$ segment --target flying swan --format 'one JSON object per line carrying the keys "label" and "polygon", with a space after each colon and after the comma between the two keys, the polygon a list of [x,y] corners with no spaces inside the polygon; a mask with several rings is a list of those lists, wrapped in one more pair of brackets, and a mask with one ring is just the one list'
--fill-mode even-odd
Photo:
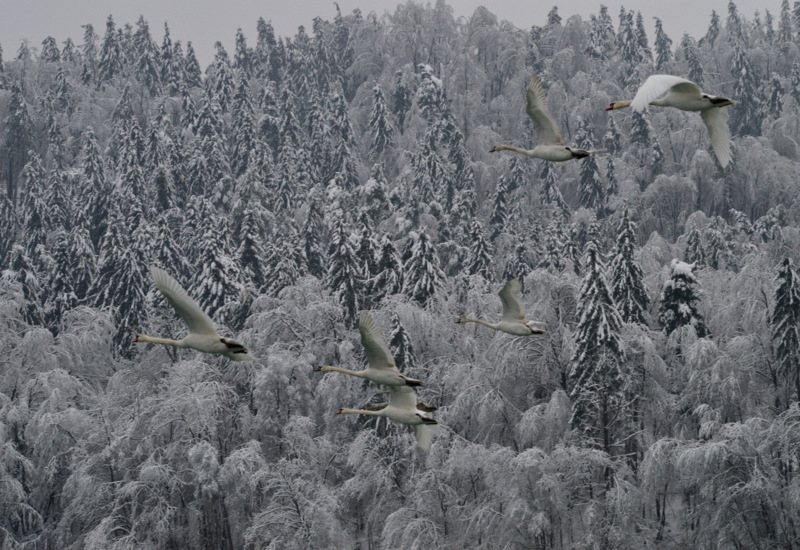
{"label": "flying swan", "polygon": [[527,87],[527,105],[526,110],[534,125],[538,140],[538,145],[534,149],[529,150],[507,145],[496,145],[489,152],[508,150],[547,161],[561,162],[607,152],[608,151],[589,151],[568,147],[564,145],[560,131],[550,113],[547,106],[546,94],[543,88],[541,79],[537,75],[533,75]]}
{"label": "flying swan", "polygon": [[518,336],[528,336],[536,334],[543,334],[547,331],[542,327],[543,323],[527,319],[524,306],[519,297],[522,286],[518,279],[512,279],[498,292],[503,305],[503,313],[502,320],[496,323],[487,322],[482,320],[462,317],[455,322],[460,323],[466,323],[471,322],[480,324],[499,331]]}
{"label": "flying swan", "polygon": [[318,372],[338,372],[366,379],[376,383],[388,386],[417,386],[422,385],[422,381],[406,377],[397,369],[392,355],[385,343],[378,327],[370,313],[363,311],[359,313],[359,330],[361,337],[361,343],[365,351],[369,367],[360,371],[354,371],[339,367],[324,365],[313,369]]}
{"label": "flying swan", "polygon": [[433,436],[439,434],[439,425],[431,416],[430,412],[419,409],[417,404],[418,400],[416,394],[410,386],[389,386],[390,397],[388,405],[379,410],[365,409],[354,409],[342,408],[335,414],[359,414],[385,417],[399,423],[413,426],[417,443],[422,451],[429,452]]}
{"label": "flying swan", "polygon": [[630,106],[634,111],[641,112],[649,105],[673,107],[685,111],[699,111],[702,118],[709,131],[712,147],[722,167],[727,167],[731,160],[730,135],[727,122],[729,113],[721,108],[735,103],[731,100],[723,97],[706,94],[693,82],[683,78],[671,75],[651,75],[638,90],[633,100],[629,100],[612,102],[606,110],[616,110]]}
{"label": "flying swan", "polygon": [[151,270],[151,274],[157,288],[188,326],[189,332],[183,339],[179,340],[151,337],[141,333],[133,342],[149,342],[174,346],[181,348],[190,348],[204,353],[217,354],[223,355],[234,361],[246,361],[255,359],[249,354],[249,350],[240,343],[217,334],[213,321],[186,292],[177,281],[163,270],[153,266]]}

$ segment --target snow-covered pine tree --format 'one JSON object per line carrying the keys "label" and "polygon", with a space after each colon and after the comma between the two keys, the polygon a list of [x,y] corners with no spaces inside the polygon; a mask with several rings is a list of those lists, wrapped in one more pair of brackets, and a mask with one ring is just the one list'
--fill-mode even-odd
{"label": "snow-covered pine tree", "polygon": [[353,245],[341,219],[337,218],[334,223],[329,250],[329,265],[326,284],[331,291],[336,294],[343,311],[343,315],[348,326],[355,327],[357,323],[357,315],[359,308],[359,297],[362,284],[361,270],[355,252]]}
{"label": "snow-covered pine tree", "polygon": [[681,40],[680,49],[683,54],[688,70],[687,78],[702,87],[704,78],[703,75],[703,68],[700,59],[700,53],[692,38],[685,32]]}
{"label": "snow-covered pine tree", "polygon": [[765,114],[774,118],[780,117],[783,106],[783,98],[785,91],[780,77],[777,73],[773,73],[767,90],[767,96],[764,105]]}
{"label": "snow-covered pine tree", "polygon": [[649,308],[649,300],[644,285],[644,274],[641,267],[634,257],[636,238],[636,225],[630,218],[629,212],[626,207],[619,229],[614,257],[610,265],[612,274],[612,293],[614,301],[623,321],[629,323],[638,323],[645,324],[644,312]]}
{"label": "snow-covered pine tree", "polygon": [[429,237],[423,230],[418,233],[413,232],[408,236],[411,241],[410,256],[403,266],[404,276],[404,282],[403,293],[423,306],[427,305],[444,281],[445,276],[439,265],[439,259]]}
{"label": "snow-covered pine tree", "polygon": [[625,375],[622,370],[622,359],[624,355],[620,338],[622,320],[615,306],[603,273],[604,267],[600,259],[595,243],[590,241],[586,246],[585,275],[582,281],[578,302],[578,323],[575,333],[576,347],[570,362],[569,381],[573,412],[572,425],[582,431],[595,446],[608,453],[623,440],[622,426],[626,416]]}
{"label": "snow-covered pine tree", "polygon": [[122,69],[122,53],[114,23],[112,16],[109,15],[106,22],[106,30],[101,48],[98,64],[98,82],[102,84],[111,81]]}
{"label": "snow-covered pine tree", "polygon": [[790,387],[793,386],[796,393],[796,399],[800,399],[800,283],[791,259],[787,257],[780,262],[775,280],[777,284],[774,296],[774,302],[769,323],[772,329],[772,339],[775,344],[774,351],[779,367],[780,374],[785,377]]}
{"label": "snow-covered pine tree", "polygon": [[694,265],[685,263],[673,258],[670,267],[670,278],[666,282],[661,294],[659,321],[668,335],[676,329],[686,325],[692,326],[698,337],[704,337],[708,334],[703,317],[697,307],[699,300],[698,282],[693,272]]}
{"label": "snow-covered pine tree", "polygon": [[417,362],[410,336],[402,325],[396,312],[392,313],[392,329],[389,338],[389,345],[395,360],[396,367],[401,371],[410,372],[414,371],[417,367]]}
{"label": "snow-covered pine tree", "polygon": [[8,277],[20,284],[26,306],[22,313],[26,324],[32,326],[43,325],[44,317],[40,307],[41,302],[42,284],[33,263],[26,253],[24,248],[19,245],[12,245],[9,255],[8,270],[1,273],[4,278]]}
{"label": "snow-covered pine tree", "polygon": [[188,41],[183,71],[186,85],[190,88],[202,86],[202,72],[191,41]]}
{"label": "snow-covered pine tree", "polygon": [[372,135],[371,150],[375,156],[380,157],[380,155],[394,143],[394,130],[390,122],[388,110],[385,98],[382,90],[380,86],[376,84],[373,88],[373,103],[369,118],[369,125]]}
{"label": "snow-covered pine tree", "polygon": [[244,75],[240,73],[234,95],[231,114],[233,133],[233,139],[230,156],[233,175],[238,177],[247,170],[251,152],[256,148],[256,142],[257,138],[254,121],[252,100],[248,83]]}
{"label": "snow-covered pine tree", "polygon": [[435,76],[433,68],[428,65],[422,65],[420,68],[420,83],[416,93],[415,100],[417,105],[426,121],[430,124],[434,123],[445,118],[449,111],[448,110],[441,80]]}

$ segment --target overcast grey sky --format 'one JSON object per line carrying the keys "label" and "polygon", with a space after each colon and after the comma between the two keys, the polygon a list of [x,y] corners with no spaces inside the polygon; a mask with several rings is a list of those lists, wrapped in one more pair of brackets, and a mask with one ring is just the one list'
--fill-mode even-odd
{"label": "overcast grey sky", "polygon": [[[293,35],[300,24],[309,29],[314,16],[332,19],[335,13],[333,1],[307,0],[124,0],[0,0],[0,43],[5,61],[14,56],[22,40],[27,39],[30,45],[38,49],[46,36],[51,35],[61,44],[69,36],[77,45],[82,42],[82,24],[92,23],[97,33],[102,37],[107,16],[112,14],[116,24],[135,23],[141,13],[148,22],[153,36],[159,45],[163,34],[163,22],[168,22],[173,40],[192,41],[203,67],[213,58],[213,42],[220,40],[228,51],[232,53],[236,29],[241,26],[250,46],[255,44],[255,25],[259,16],[271,21],[280,36]],[[692,0],[648,1],[554,0],[450,0],[456,17],[471,15],[477,6],[484,5],[501,19],[509,20],[518,28],[528,28],[534,24],[543,24],[547,13],[553,5],[559,5],[559,13],[565,20],[576,13],[587,19],[589,14],[597,12],[601,3],[608,6],[616,24],[620,6],[642,11],[648,30],[652,32],[652,17],[657,16],[663,20],[665,30],[676,45],[685,31],[698,38],[706,32],[712,8],[725,18],[728,0]],[[358,6],[365,15],[373,10],[380,16],[386,11],[392,12],[400,2],[396,0],[338,0],[343,13],[349,13]],[[776,19],[780,9],[780,0],[735,0],[741,14],[750,19],[755,11],[768,9]]]}

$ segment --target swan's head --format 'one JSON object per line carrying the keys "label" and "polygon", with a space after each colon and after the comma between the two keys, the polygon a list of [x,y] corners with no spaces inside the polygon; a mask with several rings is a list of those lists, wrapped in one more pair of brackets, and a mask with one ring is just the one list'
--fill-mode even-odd
{"label": "swan's head", "polygon": [[631,102],[630,100],[626,100],[624,101],[619,101],[611,102],[607,108],[605,110],[607,111],[616,110],[628,107],[630,106]]}
{"label": "swan's head", "polygon": [[335,414],[335,415],[339,415],[343,413],[343,409],[340,408]]}

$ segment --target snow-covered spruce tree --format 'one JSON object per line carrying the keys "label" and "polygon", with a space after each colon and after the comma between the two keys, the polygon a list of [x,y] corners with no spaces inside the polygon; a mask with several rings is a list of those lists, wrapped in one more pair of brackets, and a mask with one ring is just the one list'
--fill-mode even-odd
{"label": "snow-covered spruce tree", "polygon": [[558,273],[565,268],[566,262],[563,255],[563,251],[565,247],[561,230],[555,219],[552,219],[545,230],[545,236],[544,243],[545,249],[539,267],[550,270],[552,272]]}
{"label": "snow-covered spruce tree", "polygon": [[235,39],[235,47],[233,63],[234,69],[241,71],[242,74],[248,78],[252,76],[253,70],[252,50],[247,47],[246,39],[241,28],[237,28]]}
{"label": "snow-covered spruce tree", "polygon": [[369,126],[372,134],[371,151],[378,157],[394,143],[394,130],[391,124],[388,110],[385,98],[382,90],[378,84],[373,89],[373,104],[369,119]]}
{"label": "snow-covered spruce tree", "polygon": [[269,268],[266,278],[266,285],[261,291],[276,298],[282,289],[294,285],[304,272],[302,249],[297,246],[299,241],[296,229],[290,224],[288,229],[284,230],[277,243],[272,249],[272,253],[265,263]]}
{"label": "snow-covered spruce tree", "polygon": [[47,203],[45,179],[46,175],[39,156],[31,151],[30,159],[21,172],[21,177],[25,192],[21,207],[22,227],[22,235],[25,239],[27,253],[33,258],[36,254],[37,247],[46,245],[48,235],[54,228],[54,209]]}
{"label": "snow-covered spruce tree", "polygon": [[696,227],[688,233],[686,241],[686,248],[684,254],[685,262],[693,265],[698,268],[705,266],[705,253],[703,245],[701,233]]}
{"label": "snow-covered spruce tree", "polygon": [[540,199],[542,204],[553,206],[560,216],[567,220],[571,214],[570,209],[563,197],[556,181],[555,174],[555,169],[550,165],[553,163],[544,163],[544,167],[541,176],[543,183],[540,193]]}
{"label": "snow-covered spruce tree", "polygon": [[471,225],[470,236],[471,244],[466,264],[469,275],[480,275],[488,281],[493,281],[492,264],[492,252],[490,246],[483,233],[483,225],[477,220],[473,220]]}
{"label": "snow-covered spruce tree", "polygon": [[449,112],[443,90],[441,80],[434,75],[434,71],[432,67],[428,65],[422,65],[420,68],[420,83],[415,96],[415,101],[423,116],[430,125],[438,121],[444,119]]}
{"label": "snow-covered spruce tree", "polygon": [[372,220],[376,224],[380,223],[390,208],[387,195],[388,183],[383,168],[383,164],[379,162],[374,165],[371,171],[370,177],[367,181],[359,190],[363,199],[363,204]]}
{"label": "snow-covered spruce tree", "polygon": [[418,233],[411,233],[409,237],[413,243],[410,250],[410,256],[403,266],[404,276],[404,284],[403,293],[423,306],[427,305],[444,280],[445,276],[439,265],[439,259],[429,237],[423,230]]}
{"label": "snow-covered spruce tree", "polygon": [[615,255],[610,265],[612,273],[612,292],[615,304],[624,322],[645,324],[644,314],[650,303],[643,283],[644,275],[643,270],[634,257],[636,234],[636,226],[630,218],[628,209],[626,207],[620,226],[616,246]]}
{"label": "snow-covered spruce tree", "polygon": [[615,306],[603,273],[604,268],[594,242],[588,242],[586,249],[585,271],[578,302],[578,323],[575,334],[576,347],[570,362],[569,382],[573,413],[572,425],[583,432],[596,447],[610,454],[623,440],[623,425],[626,413],[625,375],[621,369],[623,354],[620,338],[622,320]]}
{"label": "snow-covered spruce tree", "polygon": [[796,399],[800,400],[800,281],[790,258],[786,257],[780,263],[775,280],[777,284],[774,296],[774,303],[770,320],[772,331],[772,339],[775,344],[775,356],[779,366],[779,371],[796,393]]}
{"label": "snow-covered spruce tree", "polygon": [[509,214],[508,197],[509,180],[503,175],[499,175],[496,188],[492,203],[492,211],[490,215],[489,221],[492,231],[491,230],[492,240],[496,239],[499,234],[505,230]]}
{"label": "snow-covered spruce tree", "polygon": [[326,265],[321,243],[325,228],[321,212],[317,201],[313,197],[308,199],[308,209],[305,220],[301,228],[300,235],[303,244],[303,248],[309,273],[318,278],[322,278],[327,272]]}
{"label": "snow-covered spruce tree", "polygon": [[234,301],[239,297],[241,275],[238,267],[233,261],[229,252],[231,248],[225,237],[227,233],[227,225],[226,218],[217,213],[213,205],[204,200],[203,216],[198,226],[195,248],[199,253],[194,269],[194,274],[188,285],[187,291],[207,314],[213,318],[214,314],[228,302]]}
{"label": "snow-covered spruce tree", "polygon": [[413,93],[406,83],[402,70],[398,70],[395,74],[394,81],[394,89],[392,93],[392,111],[397,119],[399,132],[402,134],[404,131],[404,124],[406,115],[413,103]]}
{"label": "snow-covered spruce tree", "polygon": [[19,81],[14,81],[11,87],[11,91],[8,102],[8,115],[5,119],[5,129],[4,150],[6,181],[6,194],[12,205],[17,206],[18,188],[17,179],[20,171],[26,163],[29,149],[32,141],[33,124],[31,120],[26,101]]}
{"label": "snow-covered spruce tree", "polygon": [[235,176],[239,176],[247,170],[251,153],[256,147],[255,143],[257,139],[253,111],[252,99],[246,78],[240,74],[234,95],[231,113],[234,134],[230,156],[232,169]]}
{"label": "snow-covered spruce tree", "polygon": [[[598,216],[602,217],[604,213],[606,200],[604,184],[601,177],[596,158],[593,154],[581,160],[580,166],[579,199],[581,206],[592,209],[595,209]],[[584,120],[580,120],[575,136],[575,140],[578,147],[586,149],[591,149],[594,138],[591,128]]]}
{"label": "snow-covered spruce tree", "polygon": [[160,82],[160,70],[158,60],[158,49],[150,34],[148,22],[140,14],[137,24],[137,29],[134,35],[133,52],[135,67],[134,73],[140,83],[153,95],[157,93]]}
{"label": "snow-covered spruce tree", "polygon": [[141,332],[147,319],[146,301],[145,297],[151,285],[149,276],[146,272],[149,264],[146,254],[141,248],[141,241],[130,235],[132,231],[120,209],[122,205],[114,205],[100,252],[97,275],[94,281],[89,295],[93,297],[95,307],[108,307],[112,309],[115,330],[112,339],[115,346],[115,351],[125,357],[130,357],[132,351],[131,336]]}
{"label": "snow-covered spruce tree", "polygon": [[693,327],[698,337],[704,337],[708,335],[704,320],[697,307],[699,301],[698,282],[693,272],[694,265],[685,263],[673,258],[670,267],[670,278],[665,283],[661,296],[659,321],[668,335],[678,328],[688,325]]}
{"label": "snow-covered spruce tree", "polygon": [[513,255],[505,265],[503,273],[503,280],[507,281],[515,278],[523,282],[525,277],[531,270],[531,264],[530,255],[527,247],[524,243],[516,244]]}
{"label": "snow-covered spruce tree", "polygon": [[110,82],[116,75],[122,71],[122,51],[118,39],[118,34],[112,16],[109,15],[106,22],[106,29],[102,43],[98,65],[98,82],[101,84]]}
{"label": "snow-covered spruce tree", "polygon": [[336,294],[339,302],[342,307],[344,319],[348,326],[355,327],[357,323],[357,316],[359,308],[359,296],[363,282],[360,268],[353,245],[341,219],[337,218],[334,223],[329,250],[329,263],[326,284],[331,291]]}
{"label": "snow-covered spruce tree", "polygon": [[730,129],[732,134],[746,134],[756,136],[761,135],[762,113],[762,96],[759,92],[761,85],[757,74],[753,68],[745,46],[738,40],[734,40],[733,47],[733,58],[731,62],[731,73],[737,75],[734,81],[733,96],[741,107],[730,114]]}
{"label": "snow-covered spruce tree", "polygon": [[416,198],[424,204],[431,202],[434,198],[437,190],[446,179],[446,167],[444,162],[436,151],[436,133],[430,130],[418,141],[417,150],[412,158],[412,163],[413,168],[411,186]]}
{"label": "snow-covered spruce tree", "polygon": [[267,272],[263,263],[265,255],[262,243],[265,232],[261,218],[258,214],[257,207],[249,203],[244,210],[242,218],[237,230],[237,238],[238,246],[235,257],[245,279],[248,283],[245,287],[258,289],[267,284]]}
{"label": "snow-covered spruce tree", "polygon": [[663,71],[668,63],[672,60],[672,53],[671,49],[672,45],[672,41],[663,30],[661,18],[655,17],[655,37],[654,46],[656,55],[655,64],[656,71]]}
{"label": "snow-covered spruce tree", "polygon": [[44,317],[41,308],[42,283],[31,260],[27,255],[24,248],[19,245],[13,245],[9,253],[8,270],[2,272],[2,277],[11,279],[20,284],[25,305],[22,314],[26,324],[30,326],[43,325]]}
{"label": "snow-covered spruce tree", "polygon": [[61,56],[55,39],[51,36],[47,36],[42,43],[42,48],[39,57],[39,61],[43,63],[57,63],[61,61]]}
{"label": "snow-covered spruce tree", "polygon": [[216,50],[214,60],[208,71],[205,85],[207,93],[220,108],[223,113],[227,112],[232,100],[235,90],[235,79],[233,70],[230,64],[229,57],[224,47],[219,41],[214,44]]}
{"label": "snow-covered spruce tree", "polygon": [[702,88],[703,84],[703,68],[700,59],[700,54],[692,38],[686,32],[681,39],[680,50],[683,54],[688,68],[687,78],[697,84]]}
{"label": "snow-covered spruce tree", "polygon": [[367,282],[367,292],[373,304],[377,305],[385,298],[392,295],[400,293],[403,288],[403,268],[397,250],[389,236],[384,236],[380,244],[380,249],[378,262],[376,267],[377,273],[374,277]]}
{"label": "snow-covered spruce tree", "polygon": [[398,315],[395,311],[392,315],[392,329],[389,338],[389,345],[395,360],[395,364],[398,369],[402,371],[412,371],[416,369],[417,365],[417,360],[415,355],[410,337],[401,323]]}
{"label": "snow-covered spruce tree", "polygon": [[780,117],[783,106],[783,98],[785,91],[780,76],[776,73],[773,74],[767,89],[766,100],[763,106],[766,115],[776,118]]}

